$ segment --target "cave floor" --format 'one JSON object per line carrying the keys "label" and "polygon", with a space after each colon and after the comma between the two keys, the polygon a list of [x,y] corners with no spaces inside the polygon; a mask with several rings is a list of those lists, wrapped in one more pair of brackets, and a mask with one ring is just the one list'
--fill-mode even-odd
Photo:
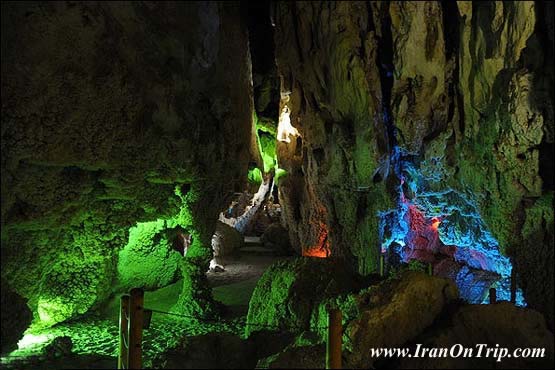
{"label": "cave floor", "polygon": [[290,257],[278,257],[243,253],[236,257],[227,258],[221,259],[225,268],[225,272],[218,272],[208,271],[207,277],[212,290],[214,299],[222,303],[229,309],[228,314],[232,317],[246,316],[248,309],[249,301],[257,282],[267,268],[273,263],[281,259],[286,259]]}
{"label": "cave floor", "polygon": [[[115,368],[117,360],[119,307],[119,298],[115,297],[94,314],[74,321],[62,323],[45,330],[37,330],[27,334],[24,339],[30,343],[24,348],[14,351],[7,357],[3,357],[1,363],[3,369],[30,369]],[[249,300],[259,278],[268,267],[277,260],[289,258],[245,253],[234,257],[221,260],[226,270],[222,272],[208,272],[207,277],[214,299],[222,303],[226,309],[223,314],[224,322],[196,322],[177,316],[153,312],[150,328],[143,331],[143,361],[145,367],[156,367],[158,356],[167,349],[176,346],[183,337],[200,335],[212,332],[225,332],[241,335],[244,331],[244,319],[247,313]],[[150,292],[145,292],[145,308],[168,312],[176,302],[181,291],[181,280],[166,287]],[[44,355],[44,348],[52,339],[61,336],[69,336],[73,343],[73,353],[56,357]]]}

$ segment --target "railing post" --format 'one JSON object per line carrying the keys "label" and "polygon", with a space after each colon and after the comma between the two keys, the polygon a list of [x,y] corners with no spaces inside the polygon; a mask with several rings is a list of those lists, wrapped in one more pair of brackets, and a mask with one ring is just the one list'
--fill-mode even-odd
{"label": "railing post", "polygon": [[511,277],[510,296],[510,300],[514,305],[516,302],[516,294],[517,288],[516,275],[516,271],[514,265],[513,266],[511,272]]}
{"label": "railing post", "polygon": [[490,304],[495,304],[497,300],[496,299],[496,288],[490,288],[489,291],[489,300]]}
{"label": "railing post", "polygon": [[118,360],[117,369],[123,369],[127,368],[128,346],[128,328],[129,306],[129,295],[122,295],[120,299],[119,326],[119,332],[118,355]]}
{"label": "railing post", "polygon": [[342,369],[342,312],[338,309],[330,309],[328,320],[328,336],[327,341],[326,364],[327,369]]}
{"label": "railing post", "polygon": [[128,368],[131,369],[141,369],[142,365],[142,340],[144,301],[144,293],[142,289],[138,288],[134,288],[130,290],[129,317],[129,332]]}

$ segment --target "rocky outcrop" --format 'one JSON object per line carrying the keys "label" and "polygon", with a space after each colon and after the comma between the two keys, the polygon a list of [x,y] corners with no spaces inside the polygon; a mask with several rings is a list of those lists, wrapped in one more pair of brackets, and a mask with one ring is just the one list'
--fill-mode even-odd
{"label": "rocky outcrop", "polygon": [[[167,3],[135,4],[93,2],[85,3],[45,3],[2,3],[2,208],[2,276],[16,292],[27,298],[37,318],[50,317],[50,324],[89,310],[111,293],[112,281],[117,275],[118,253],[128,242],[128,229],[140,222],[167,220],[170,229],[179,226],[192,234],[192,243],[185,259],[205,270],[211,257],[210,243],[219,213],[225,206],[228,191],[239,191],[246,180],[248,162],[258,154],[252,124],[252,92],[247,29],[241,21],[238,3]],[[159,280],[144,283],[149,286],[165,283]]]}
{"label": "rocky outcrop", "polygon": [[266,229],[261,237],[261,241],[265,247],[273,250],[280,255],[285,255],[291,252],[291,247],[289,241],[289,236],[288,231],[279,224],[277,223],[272,224]]}
{"label": "rocky outcrop", "polygon": [[248,341],[244,340],[237,336],[231,334],[219,333],[213,333],[204,335],[188,338],[174,349],[166,352],[162,356],[157,362],[157,367],[171,369],[175,368],[184,369],[215,369],[254,368],[256,364],[256,348]]}
{"label": "rocky outcrop", "polygon": [[214,257],[221,257],[233,255],[233,254],[238,252],[240,248],[244,245],[244,238],[242,234],[234,228],[222,222],[218,221],[215,232],[212,238],[212,246]]}
{"label": "rocky outcrop", "polygon": [[282,81],[281,91],[286,96],[292,124],[300,133],[292,142],[278,142],[278,164],[287,171],[287,176],[280,180],[280,199],[283,209],[282,215],[289,231],[292,245],[298,251],[317,245],[322,233],[328,233],[332,256],[350,257],[360,273],[368,273],[376,269],[378,249],[369,247],[378,245],[378,211],[392,203],[384,182],[373,184],[372,177],[380,159],[386,151],[385,129],[379,118],[382,114],[382,95],[379,70],[377,64],[380,26],[369,15],[377,5],[371,2],[371,10],[362,2],[299,2],[294,4],[278,3],[275,10],[276,34],[276,58]]}
{"label": "rocky outcrop", "polygon": [[363,275],[377,270],[380,245],[378,213],[392,208],[402,182],[391,168],[393,147],[401,149],[426,181],[426,191],[441,193],[450,189],[462,193],[478,205],[480,215],[489,231],[498,242],[501,253],[511,259],[527,302],[545,314],[551,327],[553,323],[553,221],[553,208],[545,206],[553,196],[553,168],[549,165],[554,143],[553,96],[553,6],[543,2],[295,2],[275,5],[275,36],[278,71],[281,77],[282,106],[290,109],[290,121],[299,134],[289,142],[277,142],[278,163],[287,171],[287,177],[280,181],[280,198],[283,208],[282,217],[289,230],[293,246],[299,251],[316,244],[323,230],[328,233],[332,254],[350,259]]}
{"label": "rocky outcrop", "polygon": [[154,290],[171,284],[181,277],[180,262],[183,257],[179,251],[173,249],[172,245],[176,238],[170,238],[168,234],[168,228],[164,219],[140,224],[129,230],[129,240],[127,244],[118,254],[116,280],[118,285],[117,290],[126,292],[135,287],[141,287],[146,290]]}
{"label": "rocky outcrop", "polygon": [[0,350],[1,354],[9,353],[11,351],[17,348],[17,343],[23,336],[24,331],[27,329],[32,320],[32,313],[27,306],[27,301],[22,297],[9,289],[2,280],[1,295],[1,346]]}
{"label": "rocky outcrop", "polygon": [[309,328],[313,312],[323,300],[344,293],[352,292],[361,288],[363,284],[356,275],[349,271],[347,267],[338,260],[302,257],[294,260],[277,262],[267,269],[258,282],[250,300],[246,326],[246,337],[254,332],[266,329],[299,333]]}
{"label": "rocky outcrop", "polygon": [[[507,302],[502,302],[491,305],[476,305],[464,306],[455,311],[446,322],[427,332],[414,341],[428,348],[450,348],[454,345],[458,344],[468,348],[472,348],[477,354],[479,344],[486,345],[491,348],[505,348],[509,350],[501,360],[491,355],[485,356],[485,348],[481,356],[449,358],[420,358],[402,359],[398,368],[416,368],[439,369],[462,368],[551,368],[553,363],[554,349],[554,340],[553,335],[546,327],[545,319],[536,311],[519,308]],[[526,357],[524,352],[520,352],[520,357],[516,358],[513,351],[518,348],[523,349],[527,348],[544,350],[543,356],[538,358]],[[511,353],[511,357],[505,356]]]}
{"label": "rocky outcrop", "polygon": [[[553,293],[545,293],[546,289],[553,291],[553,266],[553,247],[546,244],[553,233],[553,224],[543,223],[543,217],[553,217],[553,207],[541,217],[545,197],[553,198],[553,170],[545,170],[542,163],[553,146],[554,135],[553,106],[553,71],[548,66],[553,64],[553,31],[547,29],[552,21],[553,8],[545,9],[541,3],[527,2],[494,3],[486,4],[460,4],[458,11],[460,23],[459,62],[459,90],[462,101],[461,117],[454,131],[458,147],[453,168],[459,172],[450,182],[458,181],[475,193],[484,195],[480,202],[482,216],[507,254],[512,257],[527,300],[532,308],[537,308],[545,314],[553,328]],[[524,227],[526,214],[536,214],[534,232]],[[538,258],[546,261],[546,266],[531,266]],[[538,243],[531,246],[530,239],[539,238]],[[541,283],[531,283],[541,275]],[[551,13],[548,21],[544,12]]]}
{"label": "rocky outcrop", "polygon": [[[339,308],[343,315],[343,366],[349,368],[499,368],[548,368],[554,358],[553,335],[548,329],[543,316],[536,311],[519,307],[507,302],[485,305],[468,305],[459,300],[456,285],[449,279],[441,278],[414,271],[407,271],[356,292],[329,297],[321,301],[319,305],[313,308],[311,330],[304,332],[282,350],[259,360],[257,368],[323,368],[325,364],[325,343],[327,331],[317,325],[327,325],[327,308],[333,306]],[[422,348],[449,349],[455,345],[476,349],[478,344],[492,348],[507,348],[510,354],[516,348],[544,349],[541,358],[503,358],[500,363],[493,354],[477,356],[463,358],[463,356],[430,357],[422,354]],[[417,343],[420,347],[420,358],[387,358],[374,356],[370,349],[387,348],[407,348],[415,353]]]}
{"label": "rocky outcrop", "polygon": [[376,359],[371,357],[370,348],[391,348],[398,347],[417,336],[433,323],[447,305],[458,298],[458,293],[455,285],[450,280],[434,277],[418,272],[407,272],[397,279],[365,290],[345,300],[342,309],[347,314],[344,332],[344,355],[347,367],[356,368],[366,368],[371,367]]}

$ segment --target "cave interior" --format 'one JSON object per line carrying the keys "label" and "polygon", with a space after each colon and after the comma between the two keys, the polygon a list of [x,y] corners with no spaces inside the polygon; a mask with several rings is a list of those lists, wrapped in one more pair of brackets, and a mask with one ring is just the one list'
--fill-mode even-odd
{"label": "cave interior", "polygon": [[[330,368],[331,311],[340,310],[340,362],[348,368],[551,368],[554,358],[554,149],[553,2],[543,1],[259,1],[117,2],[2,2],[1,235],[1,365],[5,369],[125,368],[137,359],[121,351],[121,301],[134,288],[144,293],[140,367],[148,368]],[[460,357],[378,358],[369,349],[403,347],[414,349],[423,343],[429,348],[472,347],[481,343],[504,348],[544,348],[541,358]]]}

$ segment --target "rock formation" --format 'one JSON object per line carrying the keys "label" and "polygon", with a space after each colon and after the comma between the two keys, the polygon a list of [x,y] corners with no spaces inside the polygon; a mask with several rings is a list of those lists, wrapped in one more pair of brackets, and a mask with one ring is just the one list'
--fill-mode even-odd
{"label": "rock formation", "polygon": [[279,185],[284,219],[296,250],[316,244],[323,229],[328,233],[332,255],[347,258],[364,274],[377,270],[380,246],[379,213],[395,207],[400,182],[393,170],[392,148],[399,148],[426,180],[426,190],[439,192],[452,189],[472,199],[489,231],[498,242],[500,251],[512,261],[527,303],[545,314],[553,326],[553,169],[549,158],[553,157],[553,41],[552,4],[541,2],[312,2],[281,3],[275,5],[276,61],[292,124],[300,134],[289,143],[278,142],[278,162],[288,175]]}
{"label": "rock formation", "polygon": [[[151,3],[147,4],[85,3],[31,3],[2,3],[2,276],[16,292],[28,299],[36,317],[49,325],[86,312],[110,295],[118,270],[133,267],[118,265],[118,254],[128,243],[130,227],[147,222],[165,222],[167,228],[181,227],[193,236],[185,261],[205,270],[211,257],[210,243],[219,213],[226,205],[229,192],[241,190],[246,178],[248,163],[259,154],[252,132],[252,91],[247,28],[240,20],[239,6],[235,3]],[[140,255],[129,258],[150,259],[144,267],[157,274],[165,257],[173,260],[172,241],[160,242],[160,232],[149,248],[129,251]],[[153,281],[132,281],[147,288],[172,280],[151,275]]]}
{"label": "rock formation", "polygon": [[290,261],[280,261],[268,268],[257,284],[250,301],[245,333],[247,337],[254,332],[269,329],[298,333],[310,329],[312,316],[315,310],[322,301],[340,294],[356,291],[364,286],[364,282],[345,266],[331,259],[309,258],[301,258]]}
{"label": "rock formation", "polygon": [[[256,337],[266,325],[297,333],[321,327],[328,305],[343,305],[347,319],[346,361],[350,366],[372,366],[363,347],[383,345],[402,345],[426,333],[436,345],[468,335],[480,339],[503,326],[494,319],[482,331],[465,323],[466,318],[489,320],[490,315],[524,321],[519,333],[531,333],[531,343],[546,331],[538,310],[554,330],[554,220],[553,3],[536,1],[496,1],[292,2],[263,0],[255,2],[2,2],[1,251],[2,301],[13,302],[5,312],[19,323],[2,320],[3,352],[13,349],[33,315],[35,326],[44,328],[90,313],[113,296],[134,287],[155,290],[182,279],[181,295],[172,310],[204,319],[218,311],[205,277],[211,258],[232,253],[243,245],[243,233],[263,226],[261,243],[279,254],[294,253],[305,257],[272,265],[258,283],[249,307],[245,334]],[[249,354],[249,366],[265,356],[264,366],[283,366],[322,351],[321,343],[300,341],[281,352]],[[532,311],[501,305],[484,308],[455,303],[453,279],[465,301],[480,302],[492,286],[498,287],[500,299],[509,299],[512,280],[518,286],[512,298]],[[198,345],[249,347],[237,338],[196,337]],[[424,263],[437,277],[414,273],[396,275],[408,263]],[[386,277],[376,286],[380,262],[386,263]],[[454,326],[445,328],[434,321],[446,314]],[[457,313],[444,311],[454,303]]]}

